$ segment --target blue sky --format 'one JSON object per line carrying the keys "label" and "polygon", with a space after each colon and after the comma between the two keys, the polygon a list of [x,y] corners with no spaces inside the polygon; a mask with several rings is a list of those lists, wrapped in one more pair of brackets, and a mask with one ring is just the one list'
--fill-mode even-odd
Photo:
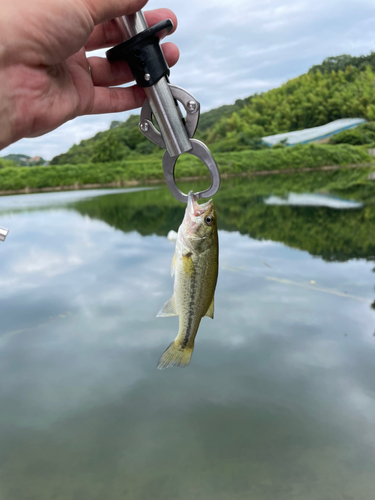
{"label": "blue sky", "polygon": [[[181,55],[180,60],[171,72],[170,82],[185,88],[199,100],[203,112],[224,104],[233,103],[236,99],[269,90],[305,72],[314,64],[320,63],[324,58],[345,53],[355,55],[367,54],[375,50],[375,3],[370,0],[318,0],[311,2],[304,0],[265,0],[261,2],[250,0],[206,0],[202,1],[194,0],[149,0],[149,8],[169,7],[178,15],[179,23],[177,31],[171,38],[179,47]],[[98,115],[78,118],[67,123],[55,131],[38,138],[24,139],[2,150],[1,155],[20,153],[31,155],[42,155],[46,160],[66,151],[75,143],[109,127],[112,120],[125,120],[130,113]]]}

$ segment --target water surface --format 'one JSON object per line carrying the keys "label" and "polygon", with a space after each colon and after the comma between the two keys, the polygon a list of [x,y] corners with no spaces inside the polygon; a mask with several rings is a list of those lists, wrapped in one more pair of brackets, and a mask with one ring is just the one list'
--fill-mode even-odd
{"label": "water surface", "polygon": [[165,236],[182,221],[183,207],[164,188],[107,190],[0,197],[0,225],[10,228],[8,239],[0,247],[0,500],[193,499],[214,500],[370,500],[375,488],[375,363],[374,280],[375,260],[375,188],[371,185],[339,190],[337,174],[325,177],[308,175],[225,182],[215,199],[220,229],[220,271],[215,303],[215,319],[203,318],[191,364],[185,369],[156,370],[157,359],[177,333],[178,318],[155,318],[160,307],[172,294],[170,267],[174,249]]}

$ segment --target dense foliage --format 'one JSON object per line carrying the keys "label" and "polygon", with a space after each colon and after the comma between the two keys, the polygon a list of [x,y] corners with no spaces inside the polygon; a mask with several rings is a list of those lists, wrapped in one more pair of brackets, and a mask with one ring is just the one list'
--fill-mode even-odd
{"label": "dense foliage", "polygon": [[240,134],[250,138],[258,137],[318,126],[340,118],[355,117],[375,120],[375,94],[374,90],[375,72],[369,65],[362,71],[355,67],[348,66],[344,71],[333,71],[328,74],[323,74],[318,71],[314,73],[308,73],[289,81],[280,87],[253,97],[251,103],[228,118],[224,118],[206,132],[206,139],[209,143],[238,138]]}
{"label": "dense foliage", "polygon": [[[361,117],[375,121],[375,52],[367,56],[355,57],[344,55],[326,59],[321,65],[313,66],[307,73],[289,81],[280,87],[242,100],[237,100],[233,105],[226,105],[202,114],[196,136],[209,144],[214,153],[267,148],[260,138],[264,136],[322,125],[339,118],[352,117]],[[148,141],[138,130],[139,116],[133,115],[125,122],[113,122],[109,130],[97,134],[92,138],[75,145],[66,153],[53,158],[52,165],[110,162],[130,158],[136,155],[152,155],[159,149]],[[363,144],[363,142],[348,142],[352,144]]]}
{"label": "dense foliage", "polygon": [[369,66],[373,69],[375,69],[375,52],[371,52],[368,56],[353,56],[346,54],[338,56],[326,58],[321,64],[312,66],[309,71],[309,73],[315,73],[319,71],[321,73],[330,73],[333,71],[344,71],[349,66],[351,66],[360,69],[361,71],[365,70],[366,66]]}
{"label": "dense foliage", "polygon": [[5,158],[1,158],[0,156],[0,169],[4,168],[15,167],[18,165],[13,161]]}
{"label": "dense foliage", "polygon": [[367,122],[355,128],[342,131],[337,134],[333,135],[330,139],[329,144],[340,144],[363,145],[371,145],[375,143],[375,122]]}
{"label": "dense foliage", "polygon": [[[43,188],[61,186],[77,186],[91,184],[103,184],[127,182],[132,180],[143,181],[158,179],[163,179],[163,171],[161,167],[161,154],[147,156],[135,155],[128,161],[99,162],[74,165],[57,165],[44,167],[24,168],[5,168],[0,171],[0,190],[17,190],[27,188]],[[221,174],[237,174],[258,171],[310,168],[332,165],[340,165],[369,162],[371,158],[364,149],[345,144],[335,146],[325,145],[308,144],[300,145],[290,148],[274,148],[256,151],[250,150],[231,153],[218,153],[215,157]],[[207,170],[201,162],[190,155],[183,155],[178,161],[176,169],[176,177],[180,178],[207,175]]]}
{"label": "dense foliage", "polygon": [[52,165],[74,164],[111,162],[141,154],[149,154],[153,153],[159,149],[141,134],[138,128],[139,116],[133,115],[124,123],[116,121],[111,124],[110,130],[97,133],[93,138],[81,141],[79,145],[73,145],[67,153],[54,157],[50,163]]}
{"label": "dense foliage", "polygon": [[240,99],[236,100],[234,104],[230,105],[224,105],[201,114],[198,127],[198,134],[205,131],[211,127],[216,124],[216,122],[223,118],[229,118],[233,113],[242,109],[245,105],[250,103],[252,97],[249,97],[245,99]]}

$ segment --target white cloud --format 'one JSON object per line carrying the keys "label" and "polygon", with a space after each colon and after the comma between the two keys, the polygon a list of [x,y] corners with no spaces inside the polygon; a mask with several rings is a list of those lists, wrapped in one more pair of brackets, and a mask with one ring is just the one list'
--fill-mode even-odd
{"label": "white cloud", "polygon": [[37,252],[32,249],[19,261],[15,263],[13,270],[14,273],[23,275],[32,274],[41,274],[47,277],[52,277],[61,274],[66,273],[69,267],[81,265],[83,262],[82,258],[75,255],[64,255],[41,250]]}
{"label": "white cloud", "polygon": [[[375,19],[375,3],[365,0],[318,0],[313,3],[299,0],[268,0],[261,2],[242,0],[213,0],[184,2],[180,0],[164,0],[162,6],[172,9],[179,18],[179,27],[171,39],[179,46],[181,54],[180,62],[171,70],[171,83],[185,88],[199,100],[203,111],[267,90],[307,71],[311,65],[320,63],[326,57],[349,53],[353,55],[365,54],[375,49],[373,30]],[[130,113],[122,113],[78,118],[51,133],[37,139],[24,139],[2,151],[2,156],[11,153],[40,154],[47,159],[66,151],[71,145],[91,136],[97,132],[108,128],[112,120],[124,120]],[[160,7],[160,1],[150,0],[148,6],[151,10]],[[99,51],[98,55],[104,56],[104,51]]]}

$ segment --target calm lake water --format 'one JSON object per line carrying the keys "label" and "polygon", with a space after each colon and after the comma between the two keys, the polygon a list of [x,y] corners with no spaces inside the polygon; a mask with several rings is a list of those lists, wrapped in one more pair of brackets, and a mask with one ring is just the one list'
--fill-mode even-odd
{"label": "calm lake water", "polygon": [[375,184],[340,192],[336,174],[324,178],[307,175],[226,181],[214,199],[218,215],[220,247],[220,271],[215,303],[215,319],[203,318],[191,364],[185,369],[156,370],[157,359],[177,334],[178,318],[155,318],[159,309],[172,293],[171,262],[174,250],[166,235],[182,221],[184,206],[173,199],[166,188],[106,190],[0,197],[0,225],[11,229],[0,250],[0,500],[173,500],[371,500],[375,490]]}

